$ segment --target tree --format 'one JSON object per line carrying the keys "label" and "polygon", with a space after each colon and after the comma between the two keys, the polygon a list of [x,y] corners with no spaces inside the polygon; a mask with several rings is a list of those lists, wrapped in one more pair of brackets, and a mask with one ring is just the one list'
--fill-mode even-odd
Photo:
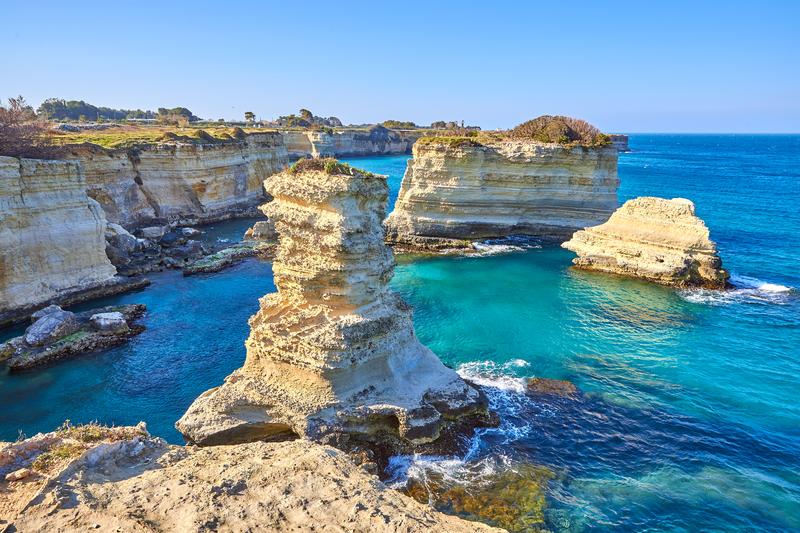
{"label": "tree", "polygon": [[300,117],[308,121],[312,120],[314,116],[312,112],[307,109],[303,108],[299,110],[299,113]]}
{"label": "tree", "polygon": [[255,115],[253,112],[249,111],[248,111],[244,113],[245,119],[245,121],[249,123],[250,123],[255,121]]}
{"label": "tree", "polygon": [[45,123],[37,118],[32,107],[28,105],[22,95],[15,98],[9,98],[7,107],[0,105],[0,155],[23,157],[48,157],[54,152],[45,134],[47,129]]}

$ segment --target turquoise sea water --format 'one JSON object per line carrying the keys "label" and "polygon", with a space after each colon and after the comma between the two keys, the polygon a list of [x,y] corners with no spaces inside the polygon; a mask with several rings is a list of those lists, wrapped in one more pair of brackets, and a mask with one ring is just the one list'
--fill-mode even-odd
{"label": "turquoise sea water", "polygon": [[[420,457],[397,460],[398,475],[436,469],[454,476],[475,463],[488,470],[523,460],[549,466],[557,476],[548,489],[548,527],[557,531],[643,530],[652,531],[800,531],[800,275],[795,254],[800,242],[800,136],[633,135],[632,153],[620,155],[620,201],[642,195],[691,198],[709,227],[738,288],[729,292],[677,291],[645,283],[569,270],[570,253],[555,247],[516,243],[488,246],[484,257],[402,260],[392,284],[415,308],[416,333],[449,365],[486,386],[503,422],[500,428],[482,432],[463,461]],[[258,308],[257,298],[274,289],[269,264],[252,260],[219,274],[186,278],[170,273],[153,276],[154,285],[145,291],[108,300],[147,303],[147,331],[126,346],[21,375],[0,375],[0,439],[50,429],[66,419],[124,424],[147,420],[151,431],[174,442],[181,442],[172,425],[199,393],[217,384],[243,361],[248,317]],[[578,400],[532,400],[521,393],[524,378],[535,376],[570,379],[584,392]],[[389,175],[394,196],[408,156],[350,159],[351,164]],[[241,221],[218,225],[210,234],[214,238],[237,238],[249,224]],[[0,340],[15,332],[3,331]]]}

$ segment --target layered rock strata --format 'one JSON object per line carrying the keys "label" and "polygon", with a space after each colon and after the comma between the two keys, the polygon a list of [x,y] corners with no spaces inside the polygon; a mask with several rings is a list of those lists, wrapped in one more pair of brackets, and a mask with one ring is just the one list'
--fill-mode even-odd
{"label": "layered rock strata", "polygon": [[498,532],[502,530],[442,514],[380,483],[339,450],[303,440],[274,443],[263,442],[207,448],[173,446],[148,435],[143,423],[136,427],[69,426],[19,442],[0,444],[0,530],[21,532],[98,530],[103,531],[341,531],[415,533],[440,532]]}
{"label": "layered rock strata", "polygon": [[283,138],[278,132],[246,134],[237,140],[210,142],[187,142],[176,140],[154,143],[143,143],[133,148],[109,150],[90,144],[68,146],[66,158],[79,160],[85,173],[87,191],[103,208],[110,222],[118,223],[130,230],[157,222],[181,224],[193,224],[217,221],[232,217],[257,214],[256,206],[265,200],[262,180],[286,167],[288,160]]}
{"label": "layered rock strata", "polygon": [[228,377],[223,385],[201,395],[176,425],[188,440],[202,445],[247,441],[279,434],[294,434],[344,446],[349,441],[363,440],[394,449],[431,443],[460,422],[486,414],[486,399],[445,365],[415,337],[409,306],[387,287],[395,265],[391,250],[385,246],[380,223],[388,193],[385,178],[356,171],[345,166],[307,160],[309,164],[275,176],[266,183],[273,200],[266,209],[280,236],[273,271],[278,292],[262,297],[260,311],[251,319],[245,366]]}
{"label": "layered rock strata", "polygon": [[695,215],[695,205],[690,201],[682,198],[668,199],[649,197],[640,197],[626,202],[604,224],[579,231],[562,246],[578,254],[573,263],[577,268],[604,272],[639,278],[663,284],[681,287],[725,288],[730,276],[723,268],[715,243],[710,240],[708,229],[702,220]]}
{"label": "layered rock strata", "polygon": [[289,156],[294,158],[311,157],[335,157],[401,154],[410,152],[413,144],[421,134],[416,132],[398,132],[377,126],[367,131],[349,130],[328,132],[324,131],[281,131]]}
{"label": "layered rock strata", "polygon": [[116,276],[116,271],[105,253],[105,215],[99,204],[87,196],[84,176],[79,165],[73,162],[0,157],[0,325],[29,316],[38,306],[53,301],[63,301],[72,296],[101,292],[105,294],[117,292],[126,289],[126,284]]}
{"label": "layered rock strata", "polygon": [[576,230],[605,221],[617,206],[617,151],[612,147],[571,147],[527,141],[500,141],[484,144],[469,141],[457,142],[443,138],[420,140],[414,147],[395,206],[386,223],[388,242],[406,247],[436,249],[466,246],[471,241],[517,235],[526,235],[564,240]]}

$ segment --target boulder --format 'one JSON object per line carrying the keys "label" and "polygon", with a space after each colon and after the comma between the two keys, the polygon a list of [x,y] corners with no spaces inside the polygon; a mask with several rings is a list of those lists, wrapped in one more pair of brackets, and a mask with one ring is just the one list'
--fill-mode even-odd
{"label": "boulder", "polygon": [[53,304],[37,311],[31,315],[31,319],[38,319],[49,314],[59,311],[62,311],[62,308],[60,306]]}
{"label": "boulder", "polygon": [[142,228],[139,232],[140,236],[145,239],[158,240],[166,234],[167,228],[162,226],[153,226]]}
{"label": "boulder", "polygon": [[203,232],[195,228],[189,227],[185,227],[180,229],[182,235],[189,238],[196,237],[200,236]]}
{"label": "boulder", "polygon": [[278,237],[274,224],[270,221],[258,221],[252,227],[247,230],[244,237],[248,240],[252,240],[270,242],[276,241]]}
{"label": "boulder", "polygon": [[170,248],[170,256],[174,258],[181,259],[195,258],[204,255],[206,252],[201,242],[194,240],[189,240],[184,244]]}
{"label": "boulder", "polygon": [[37,319],[31,326],[26,329],[25,336],[25,342],[31,346],[40,346],[68,335],[74,332],[80,327],[74,313],[60,309],[49,313]]}
{"label": "boulder", "polygon": [[90,323],[94,329],[101,332],[117,333],[126,332],[129,328],[126,320],[121,312],[107,312],[94,314],[90,318]]}
{"label": "boulder", "polygon": [[526,386],[526,393],[532,396],[542,395],[549,396],[574,397],[578,392],[577,387],[570,381],[546,378],[536,377],[528,379]]}

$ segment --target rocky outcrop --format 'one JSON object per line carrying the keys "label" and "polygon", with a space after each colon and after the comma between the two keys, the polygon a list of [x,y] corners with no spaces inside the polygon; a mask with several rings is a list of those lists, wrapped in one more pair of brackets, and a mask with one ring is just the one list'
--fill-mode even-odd
{"label": "rocky outcrop", "polygon": [[620,152],[630,152],[629,144],[629,140],[628,135],[622,134],[607,134],[610,140],[613,147],[617,149]]}
{"label": "rocky outcrop", "polygon": [[502,531],[491,527],[442,514],[380,483],[339,450],[302,440],[276,443],[263,442],[207,448],[173,446],[148,435],[143,423],[136,427],[69,426],[16,443],[0,443],[0,530],[21,532],[98,530],[103,531],[340,531],[412,533],[443,532],[456,533]]}
{"label": "rocky outcrop", "polygon": [[127,149],[108,150],[90,144],[65,146],[66,157],[80,161],[84,169],[88,194],[99,202],[110,221],[131,229],[153,224],[153,222],[181,224],[193,224],[217,221],[238,216],[257,214],[256,206],[264,200],[263,180],[286,166],[288,161],[282,135],[272,132],[243,135],[237,139],[211,142],[172,140],[153,143],[142,143]]}
{"label": "rocky outcrop", "polygon": [[415,144],[394,209],[386,221],[388,242],[406,247],[437,249],[465,246],[470,241],[517,235],[527,235],[564,240],[576,230],[606,220],[617,204],[616,193],[619,182],[617,175],[617,151],[612,147],[572,147],[528,141],[499,141],[482,144],[463,138],[424,138]]}
{"label": "rocky outcrop", "polygon": [[670,200],[652,197],[640,197],[626,202],[603,224],[580,231],[562,246],[578,254],[573,263],[577,268],[635,277],[663,284],[681,287],[725,288],[729,275],[722,267],[715,245],[709,238],[709,231],[702,220],[695,215],[695,206],[691,201],[680,198]]}
{"label": "rocky outcrop", "polygon": [[318,131],[281,131],[289,156],[297,158],[306,157],[336,157],[378,155],[399,154],[410,152],[413,144],[421,134],[414,132],[397,132],[377,125],[368,130]]}
{"label": "rocky outcrop", "polygon": [[109,348],[124,343],[130,338],[142,332],[144,327],[134,322],[145,314],[146,309],[143,304],[124,305],[108,307],[77,313],[63,310],[54,304],[33,314],[35,321],[26,331],[24,335],[12,339],[0,345],[0,360],[7,359],[8,368],[12,371],[24,370],[62,359]]}
{"label": "rocky outcrop", "polygon": [[191,441],[202,445],[248,441],[281,434],[293,434],[343,446],[359,441],[379,442],[382,449],[399,449],[432,442],[469,417],[480,418],[487,410],[484,396],[441,363],[415,336],[409,307],[387,285],[395,267],[391,250],[384,245],[381,224],[388,192],[385,178],[358,171],[330,160],[304,160],[295,167],[268,180],[267,187],[274,200],[267,207],[267,215],[275,222],[280,238],[272,272],[278,291],[261,299],[261,310],[251,319],[245,366],[228,377],[223,385],[205,393],[197,399],[175,426]]}
{"label": "rocky outcrop", "polygon": [[98,203],[87,196],[84,176],[79,165],[73,162],[0,157],[0,325],[29,316],[38,307],[52,301],[62,301],[81,294],[112,293],[127,289],[126,284],[116,276],[116,271],[105,253],[105,215]]}

